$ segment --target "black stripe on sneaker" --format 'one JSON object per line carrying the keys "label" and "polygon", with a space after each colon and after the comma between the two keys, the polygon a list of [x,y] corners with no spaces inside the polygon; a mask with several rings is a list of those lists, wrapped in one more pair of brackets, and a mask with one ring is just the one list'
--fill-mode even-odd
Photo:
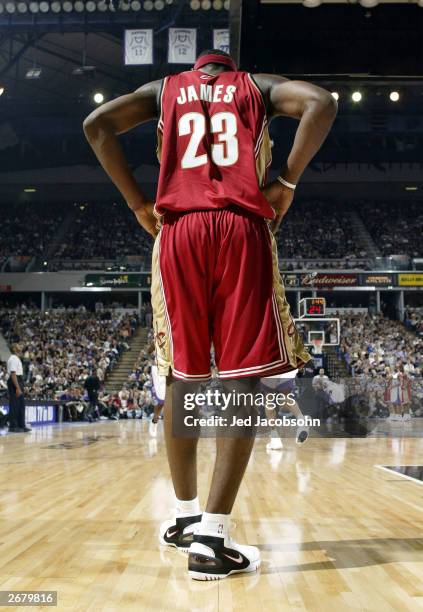
{"label": "black stripe on sneaker", "polygon": [[168,528],[163,537],[166,543],[175,545],[184,548],[189,547],[193,540],[193,533],[183,534],[185,528],[193,524],[201,521],[202,514],[194,516],[179,517],[175,519],[175,524]]}
{"label": "black stripe on sneaker", "polygon": [[191,552],[189,554],[188,567],[189,571],[211,574],[227,575],[234,570],[242,570],[246,568],[250,565],[250,560],[237,550],[224,547],[224,538],[204,535],[194,534],[193,542],[203,544],[213,550],[215,556],[209,556],[201,553]]}

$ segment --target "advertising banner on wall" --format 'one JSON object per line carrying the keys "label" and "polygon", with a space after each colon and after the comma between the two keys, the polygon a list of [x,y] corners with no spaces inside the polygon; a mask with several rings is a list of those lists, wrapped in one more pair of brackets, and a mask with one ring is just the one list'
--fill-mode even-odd
{"label": "advertising banner on wall", "polygon": [[390,286],[394,284],[394,274],[380,273],[375,272],[377,273],[360,274],[360,285],[367,286],[373,286],[377,287]]}
{"label": "advertising banner on wall", "polygon": [[329,273],[323,272],[321,273],[315,272],[305,274],[301,274],[300,286],[316,288],[322,287],[326,288],[335,287],[352,287],[358,285],[358,275],[350,273]]}
{"label": "advertising banner on wall", "polygon": [[398,286],[423,286],[423,273],[399,273],[398,276]]}
{"label": "advertising banner on wall", "polygon": [[86,274],[84,284],[87,287],[98,287],[122,289],[129,288],[141,288],[149,287],[151,284],[151,275],[147,273],[142,274],[140,273],[121,273],[123,274],[116,273],[100,274]]}

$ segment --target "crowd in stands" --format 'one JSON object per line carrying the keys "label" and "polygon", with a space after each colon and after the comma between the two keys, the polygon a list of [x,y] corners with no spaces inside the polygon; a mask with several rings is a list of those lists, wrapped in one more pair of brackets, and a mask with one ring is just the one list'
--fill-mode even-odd
{"label": "crowd in stands", "polygon": [[[105,310],[96,313],[88,312],[83,306],[76,309],[53,310],[45,312],[24,307],[16,307],[12,309],[0,309],[0,328],[9,345],[18,342],[24,367],[26,393],[30,399],[56,399],[61,393],[79,393],[76,388],[80,389],[90,372],[95,373],[101,381],[110,370],[114,368],[122,352],[129,348],[129,340],[134,333],[139,323],[138,316],[132,313],[126,313],[115,310]],[[4,387],[5,375],[3,366],[1,377]]]}
{"label": "crowd in stands", "polygon": [[298,259],[297,265],[301,265],[301,260],[327,258],[340,259],[363,258],[367,257],[367,251],[359,248],[350,231],[351,222],[341,207],[327,202],[317,201],[307,201],[293,204],[284,219],[278,235],[279,256],[283,259]]}
{"label": "crowd in stands", "polygon": [[11,256],[40,256],[48,247],[56,233],[64,218],[65,212],[64,207],[47,204],[16,203],[16,204],[0,206],[1,216],[0,245],[0,258]]}
{"label": "crowd in stands", "polygon": [[151,254],[152,244],[152,239],[139,225],[133,213],[122,203],[96,203],[76,207],[76,216],[72,225],[64,237],[60,245],[53,255],[57,259],[67,259],[78,260],[100,258],[111,260],[121,259],[129,255],[145,256]]}
{"label": "crowd in stands", "polygon": [[[110,393],[105,388],[101,389],[98,396],[97,413],[100,418],[105,418],[116,420],[130,418],[141,418],[145,415],[150,415],[158,401],[153,390],[153,382],[151,372],[151,367],[154,362],[152,343],[153,335],[150,331],[145,344],[150,349],[142,349],[136,359],[127,382],[118,392]],[[88,403],[79,389],[76,394],[71,395],[67,392],[61,395],[59,399],[65,402],[65,418],[72,421],[85,419],[89,409]]]}
{"label": "crowd in stands", "polygon": [[[61,205],[24,203],[11,205],[4,211],[0,233],[0,262],[11,256],[15,258],[49,256],[45,269],[51,270],[68,269],[110,268],[119,271],[122,265],[125,269],[145,269],[149,267],[153,239],[139,225],[133,213],[122,203],[97,203]],[[357,260],[361,260],[358,267],[364,269],[372,267],[369,254],[351,229],[350,212],[358,213],[382,255],[403,254],[415,257],[422,255],[423,205],[418,201],[346,201],[340,203],[317,199],[313,200],[296,200],[284,219],[277,239],[282,266],[285,270],[314,268],[321,269],[348,268],[357,267]],[[56,247],[52,241],[60,229],[65,233]],[[91,260],[92,265],[85,263]]]}
{"label": "crowd in stands", "polygon": [[[390,404],[396,403],[411,407],[417,416],[423,415],[423,340],[421,311],[407,313],[404,323],[379,315],[372,315],[365,313],[345,315],[341,316],[341,332],[340,353],[347,363],[351,376],[355,379],[354,384],[366,400],[366,408],[370,406],[370,414],[379,410],[390,411]],[[396,385],[399,391],[395,394],[393,389]]]}
{"label": "crowd in stands", "polygon": [[384,202],[362,203],[357,208],[372,238],[384,256],[396,254],[403,254],[413,257],[419,257],[423,255],[423,202],[415,201],[408,202]]}

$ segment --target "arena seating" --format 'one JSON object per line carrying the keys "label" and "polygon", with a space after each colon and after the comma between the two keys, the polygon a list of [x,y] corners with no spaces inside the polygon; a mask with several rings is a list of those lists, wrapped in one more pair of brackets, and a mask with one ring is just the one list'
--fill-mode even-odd
{"label": "arena seating", "polygon": [[1,220],[0,235],[0,258],[11,256],[39,256],[45,252],[61,224],[64,218],[66,209],[62,206],[58,206],[50,204],[36,205],[28,203],[17,203],[0,207]]}
{"label": "arena seating", "polygon": [[[149,269],[152,240],[139,226],[134,216],[124,203],[99,203],[60,205],[18,204],[3,210],[0,232],[0,260],[2,266],[8,257],[19,258],[37,257],[43,270],[118,269],[121,264],[127,269]],[[413,257],[422,255],[423,212],[421,203],[417,201],[404,202],[354,201],[337,203],[315,200],[297,200],[284,219],[278,238],[279,256],[284,269],[344,269],[349,268],[372,269],[372,262],[368,252],[362,248],[351,226],[349,215],[359,214],[376,246],[380,249],[382,255],[403,254]],[[60,231],[63,235],[56,245],[54,240]],[[48,252],[48,264],[43,263]]]}
{"label": "arena seating", "polygon": [[[129,347],[128,342],[138,325],[138,315],[109,310],[98,313],[87,312],[84,307],[73,309],[53,310],[44,313],[38,310],[23,307],[10,309],[0,308],[0,329],[9,343],[19,342],[25,371],[27,397],[34,399],[52,399],[72,386],[82,387],[85,378],[92,370],[101,380],[115,366],[122,352]],[[0,375],[0,385],[5,378],[4,365]]]}
{"label": "arena seating", "polygon": [[137,255],[144,256],[150,254],[152,246],[152,239],[142,230],[133,214],[123,203],[119,204],[108,203],[102,204],[97,203],[79,207],[73,224],[64,237],[63,242],[53,254],[53,258],[78,260],[89,259],[100,257],[105,259],[116,260],[129,255]]}
{"label": "arena seating", "polygon": [[423,243],[422,239],[423,229],[423,203],[416,201],[408,202],[362,202],[357,209],[374,241],[384,256],[396,254],[405,254],[411,257],[420,257],[423,253]]}
{"label": "arena seating", "polygon": [[[324,258],[343,259],[358,257],[366,257],[367,252],[358,250],[352,235],[345,232],[351,225],[342,212],[342,208],[332,204],[319,201],[308,201],[294,204],[285,217],[280,231],[278,235],[278,244],[280,255],[284,260],[291,258],[300,260],[309,258],[314,259]],[[299,260],[298,265],[302,265]]]}

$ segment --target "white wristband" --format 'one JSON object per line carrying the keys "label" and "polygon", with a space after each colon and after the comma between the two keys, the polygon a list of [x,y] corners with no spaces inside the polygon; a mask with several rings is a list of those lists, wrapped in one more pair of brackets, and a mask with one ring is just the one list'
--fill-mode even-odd
{"label": "white wristband", "polygon": [[296,185],[289,182],[284,179],[280,176],[277,176],[276,179],[277,180],[283,185],[293,190],[297,189],[296,188]]}

